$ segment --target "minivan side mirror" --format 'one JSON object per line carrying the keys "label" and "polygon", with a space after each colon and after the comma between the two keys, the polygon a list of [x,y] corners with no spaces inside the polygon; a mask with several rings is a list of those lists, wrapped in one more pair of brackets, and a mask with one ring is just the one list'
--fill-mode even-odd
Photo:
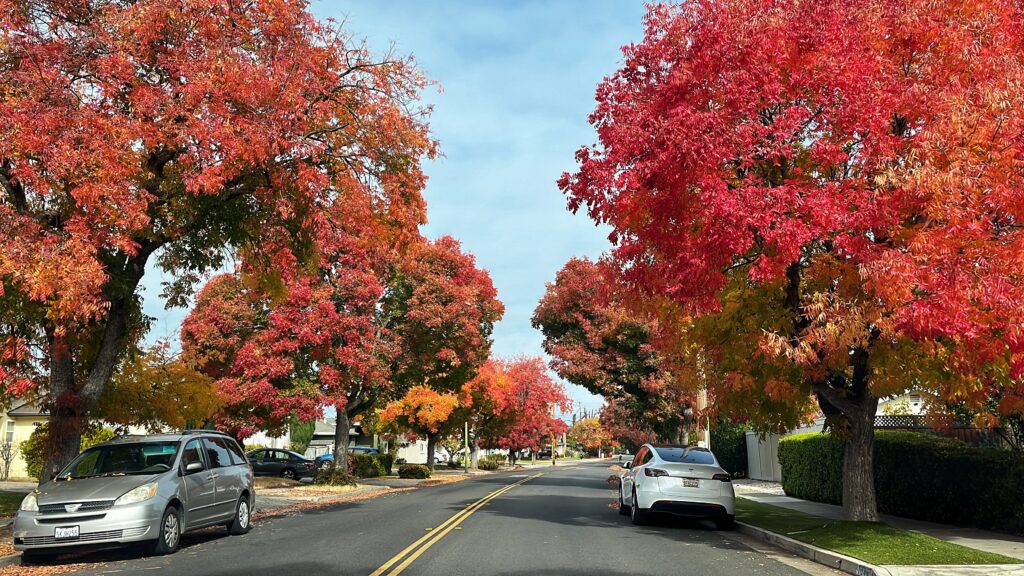
{"label": "minivan side mirror", "polygon": [[200,462],[190,462],[185,467],[185,474],[191,474],[203,471],[205,466]]}

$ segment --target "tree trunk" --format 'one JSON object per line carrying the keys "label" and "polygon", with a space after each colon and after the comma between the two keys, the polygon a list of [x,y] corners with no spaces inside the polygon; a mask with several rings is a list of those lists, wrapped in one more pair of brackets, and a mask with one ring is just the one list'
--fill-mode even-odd
{"label": "tree trunk", "polygon": [[436,436],[433,434],[427,434],[427,462],[426,464],[429,470],[433,471],[435,467],[435,460]]}
{"label": "tree trunk", "polygon": [[509,462],[512,467],[515,467],[516,457],[515,459],[516,453],[515,449],[509,448]]}
{"label": "tree trunk", "polygon": [[347,458],[350,440],[350,420],[346,411],[342,409],[337,410],[334,443],[334,467],[337,468],[343,467],[347,468],[348,462]]}
{"label": "tree trunk", "polygon": [[74,360],[71,348],[65,336],[56,336],[51,333],[49,339],[50,357],[49,386],[50,398],[46,442],[47,448],[39,480],[40,484],[46,482],[79,454],[82,436],[88,419],[83,414],[82,399],[76,394],[74,375]]}
{"label": "tree trunk", "polygon": [[477,468],[479,460],[479,446],[475,438],[470,444],[470,464],[472,468]]}
{"label": "tree trunk", "polygon": [[848,520],[877,522],[879,518],[877,510],[873,465],[874,445],[874,416],[877,409],[877,398],[858,402],[859,411],[846,415],[849,425],[849,434],[844,447],[842,498],[845,516]]}

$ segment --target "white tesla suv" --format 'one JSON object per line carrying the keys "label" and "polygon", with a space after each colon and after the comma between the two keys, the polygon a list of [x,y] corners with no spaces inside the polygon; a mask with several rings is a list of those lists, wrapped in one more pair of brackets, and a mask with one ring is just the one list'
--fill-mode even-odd
{"label": "white tesla suv", "polygon": [[733,527],[735,513],[735,497],[730,475],[720,467],[718,461],[710,451],[704,448],[673,445],[657,445],[647,444],[640,449],[621,477],[619,498],[621,514],[629,514],[634,524],[643,524],[650,513],[662,513],[712,520],[720,530]]}

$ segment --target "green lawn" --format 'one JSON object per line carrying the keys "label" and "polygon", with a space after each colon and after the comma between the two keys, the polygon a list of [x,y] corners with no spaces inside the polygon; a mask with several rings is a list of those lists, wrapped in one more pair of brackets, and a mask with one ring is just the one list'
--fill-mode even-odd
{"label": "green lawn", "polygon": [[0,517],[10,517],[14,516],[27,492],[0,491]]}
{"label": "green lawn", "polygon": [[922,534],[896,528],[882,523],[839,521],[810,515],[780,507],[756,502],[742,498],[736,498],[736,520],[763,528],[818,547],[827,549],[877,565],[992,564],[1019,564],[1023,561],[950,543]]}

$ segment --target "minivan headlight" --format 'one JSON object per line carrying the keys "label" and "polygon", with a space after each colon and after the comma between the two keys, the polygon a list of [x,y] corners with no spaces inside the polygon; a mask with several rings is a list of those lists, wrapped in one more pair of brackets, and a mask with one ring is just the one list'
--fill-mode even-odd
{"label": "minivan headlight", "polygon": [[19,509],[22,511],[37,512],[38,510],[37,496],[35,492],[29,492],[22,501]]}
{"label": "minivan headlight", "polygon": [[117,499],[114,504],[117,505],[123,505],[132,504],[145,501],[154,497],[157,491],[157,483],[154,482],[137,487],[129,491]]}

